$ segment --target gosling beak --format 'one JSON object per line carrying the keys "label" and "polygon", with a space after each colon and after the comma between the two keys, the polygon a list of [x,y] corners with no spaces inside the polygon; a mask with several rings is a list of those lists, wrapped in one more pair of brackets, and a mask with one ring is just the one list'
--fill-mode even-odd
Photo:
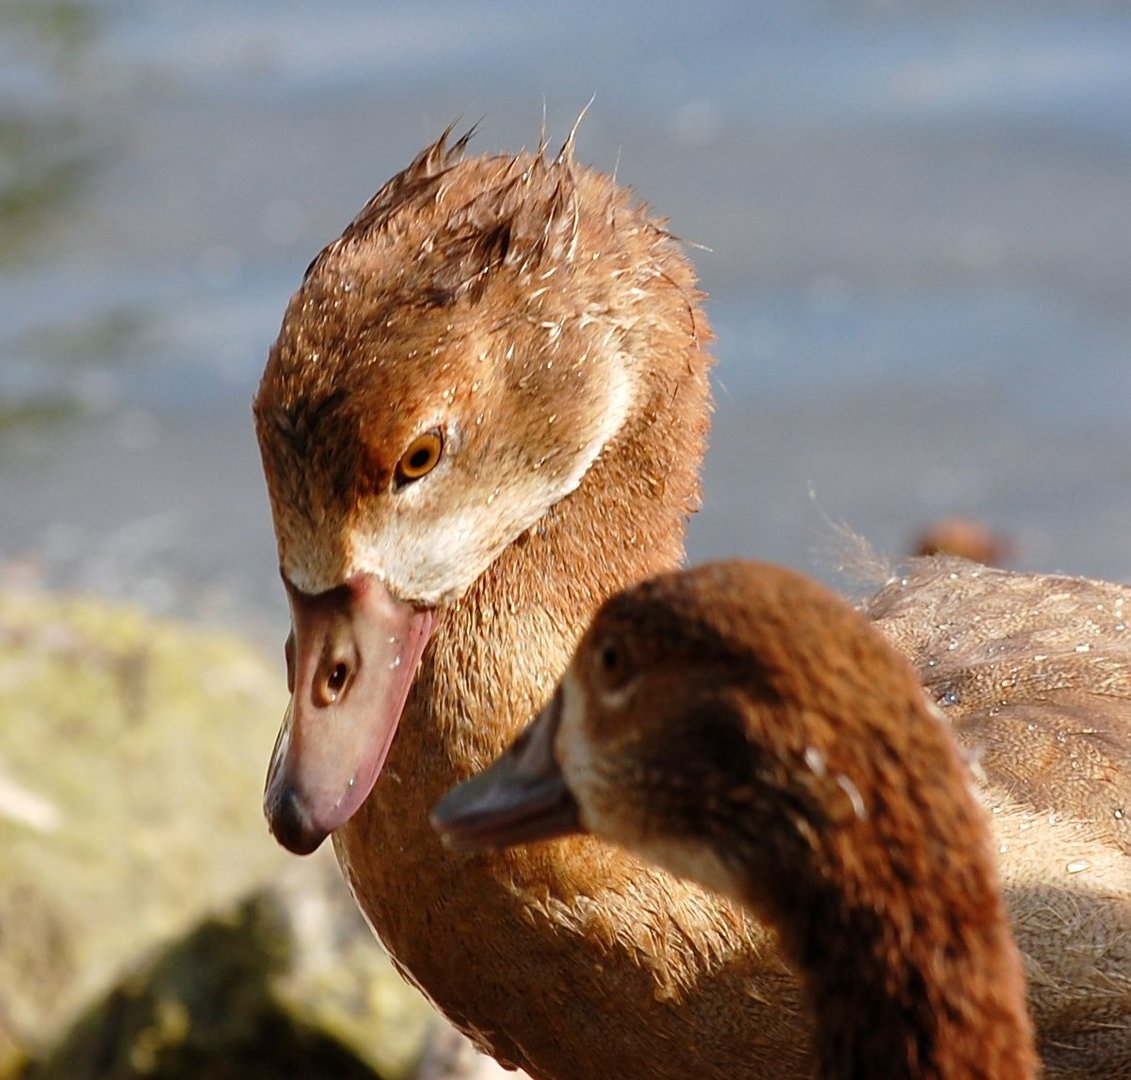
{"label": "gosling beak", "polygon": [[371,792],[386,758],[421,658],[432,631],[434,613],[397,600],[380,580],[362,574],[341,586],[316,595],[306,594],[287,582],[294,636],[288,643],[288,679],[292,695],[269,766],[263,807],[272,833],[283,846],[295,854],[308,854],[354,814]]}
{"label": "gosling beak", "polygon": [[434,808],[430,819],[448,848],[472,852],[504,847],[581,832],[577,803],[566,785],[553,751],[561,713],[561,692],[560,688],[545,708],[500,758],[479,774],[451,789]]}

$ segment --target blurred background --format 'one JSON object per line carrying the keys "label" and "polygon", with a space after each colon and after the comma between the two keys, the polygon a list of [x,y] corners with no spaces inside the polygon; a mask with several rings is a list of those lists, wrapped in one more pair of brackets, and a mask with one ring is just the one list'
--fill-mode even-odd
{"label": "blurred background", "polygon": [[[1131,572],[1131,11],[1123,3],[639,0],[542,5],[513,1],[243,0],[0,0],[0,583],[90,594],[243,632],[278,649],[287,624],[248,406],[287,300],[308,262],[378,187],[451,122],[479,125],[473,151],[531,148],[544,124],[556,144],[591,97],[577,156],[631,184],[690,246],[718,337],[717,408],[702,511],[691,525],[691,558],[746,553],[829,576],[830,519],[847,523],[887,554],[906,551],[924,524],[960,512],[1007,536],[1011,566],[1123,579]],[[0,749],[0,820],[21,804],[12,748]],[[266,763],[278,700],[247,753],[253,771]]]}
{"label": "blurred background", "polygon": [[0,556],[60,586],[134,598],[152,609],[216,614],[282,634],[283,607],[248,406],[285,304],[308,262],[383,181],[452,120],[480,124],[474,150],[512,150],[537,143],[545,109],[551,139],[560,139],[591,95],[596,98],[579,132],[579,156],[634,186],[693,248],[718,338],[717,413],[703,510],[692,526],[692,557],[745,552],[821,570],[822,514],[847,522],[884,551],[899,552],[922,523],[960,510],[1012,535],[1017,566],[1123,578],[1131,563],[1131,12],[1122,3],[579,2],[551,7],[520,2],[214,2],[5,0],[0,18]]}

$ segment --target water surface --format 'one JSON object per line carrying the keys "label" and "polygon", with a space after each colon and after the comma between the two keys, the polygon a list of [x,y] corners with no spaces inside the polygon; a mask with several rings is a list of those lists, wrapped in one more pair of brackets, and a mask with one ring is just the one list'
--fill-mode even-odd
{"label": "water surface", "polygon": [[308,262],[380,184],[453,119],[481,123],[474,147],[494,151],[536,144],[543,121],[560,138],[592,95],[578,155],[633,185],[693,248],[718,336],[717,412],[702,512],[692,525],[691,555],[753,554],[828,574],[828,518],[846,521],[887,552],[901,552],[920,523],[955,510],[974,514],[1015,537],[1015,565],[1120,578],[1131,573],[1131,15],[1120,4],[572,3],[564,13],[516,3],[243,2],[7,3],[0,12],[0,558],[17,575],[280,632],[284,610],[248,406],[287,299]]}

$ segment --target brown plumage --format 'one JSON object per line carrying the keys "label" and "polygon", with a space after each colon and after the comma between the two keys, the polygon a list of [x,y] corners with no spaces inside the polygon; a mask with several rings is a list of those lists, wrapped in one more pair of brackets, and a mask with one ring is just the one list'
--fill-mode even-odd
{"label": "brown plumage", "polygon": [[1048,1076],[1131,1076],[1131,756],[1131,621],[1131,589],[1117,584],[1063,576],[1009,572],[951,558],[915,559],[863,606],[868,617],[913,662],[929,694],[951,719],[956,735],[981,770],[981,798],[991,808],[999,868],[1018,943],[1027,959],[1032,1011],[1039,1032]]}
{"label": "brown plumage", "polygon": [[[292,701],[273,761],[266,802],[273,831],[293,851],[310,851],[330,832],[359,903],[398,963],[457,1024],[498,1056],[544,1077],[801,1076],[809,1067],[797,988],[763,928],[727,903],[586,838],[534,850],[469,858],[444,851],[427,822],[428,809],[450,785],[484,766],[545,703],[593,612],[607,596],[680,562],[685,516],[695,506],[708,414],[709,331],[691,268],[664,228],[610,179],[577,165],[569,153],[461,158],[439,142],[384,188],[343,236],[318,257],[290,305],[256,399],[255,416],[293,622]],[[1058,1016],[1057,1045],[1074,1040],[1106,984],[1102,1022],[1131,1013],[1121,960],[1131,920],[1118,921],[1129,889],[1109,884],[1082,938],[1071,921],[1026,911],[1044,968],[1032,986]],[[438,433],[444,448],[422,479],[402,483],[407,451],[426,433]],[[1083,902],[1079,878],[1059,873],[1053,887]],[[1108,1040],[1131,1063],[1131,1035]],[[1071,1065],[1096,1060],[1095,1045],[1087,1044]]]}
{"label": "brown plumage", "polygon": [[[820,586],[791,571],[763,564],[726,563],[660,576],[607,601],[586,633],[553,703],[499,762],[441,802],[436,818],[451,842],[480,847],[507,841],[520,819],[525,840],[583,828],[726,894],[773,926],[805,986],[821,1076],[1009,1080],[1034,1077],[1037,1067],[1021,966],[998,886],[985,811],[975,801],[968,772],[943,717],[931,710],[913,670],[860,614]],[[576,811],[563,817],[548,791]]]}

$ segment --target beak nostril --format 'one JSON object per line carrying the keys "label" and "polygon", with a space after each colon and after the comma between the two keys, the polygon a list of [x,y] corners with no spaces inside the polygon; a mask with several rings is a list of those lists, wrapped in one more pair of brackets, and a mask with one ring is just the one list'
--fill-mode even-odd
{"label": "beak nostril", "polygon": [[349,664],[343,661],[339,661],[331,667],[323,668],[321,677],[315,680],[313,691],[316,705],[325,707],[336,704],[341,696],[347,691],[351,678],[351,669]]}
{"label": "beak nostril", "polygon": [[288,691],[293,694],[295,687],[295,665],[296,661],[295,644],[295,637],[293,628],[285,641],[284,651],[286,666]]}

